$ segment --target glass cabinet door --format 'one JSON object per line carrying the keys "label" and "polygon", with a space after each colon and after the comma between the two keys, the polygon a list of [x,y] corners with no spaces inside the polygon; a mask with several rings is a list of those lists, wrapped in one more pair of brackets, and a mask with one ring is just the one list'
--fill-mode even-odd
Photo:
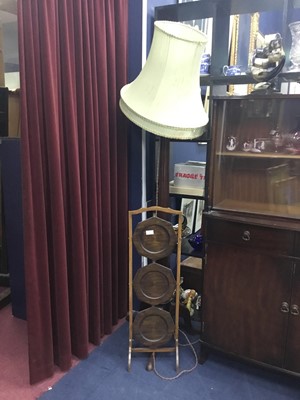
{"label": "glass cabinet door", "polygon": [[233,97],[221,97],[213,99],[213,117],[212,132],[213,140],[210,181],[210,191],[211,205],[213,209],[238,211],[259,214],[264,214],[296,218],[300,218],[300,96],[276,94],[272,95],[251,95],[247,96]]}

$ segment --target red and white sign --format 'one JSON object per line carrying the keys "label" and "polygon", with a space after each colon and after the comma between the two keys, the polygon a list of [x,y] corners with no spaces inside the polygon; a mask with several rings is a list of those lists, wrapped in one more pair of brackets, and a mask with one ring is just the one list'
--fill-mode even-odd
{"label": "red and white sign", "polygon": [[182,187],[204,188],[205,182],[205,174],[206,162],[188,162],[186,163],[181,163],[175,164],[174,173],[174,186]]}

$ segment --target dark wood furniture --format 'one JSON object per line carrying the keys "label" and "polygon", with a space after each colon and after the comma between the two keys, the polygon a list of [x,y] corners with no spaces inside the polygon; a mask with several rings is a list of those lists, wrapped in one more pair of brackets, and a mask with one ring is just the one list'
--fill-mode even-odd
{"label": "dark wood furniture", "polygon": [[192,256],[185,258],[181,263],[181,275],[183,278],[183,285],[182,285],[184,289],[188,289],[190,288],[194,289],[200,294],[202,291],[202,258],[198,257],[193,257]]}
{"label": "dark wood furniture", "polygon": [[0,137],[7,137],[8,135],[8,88],[4,87],[0,87]]}
{"label": "dark wood furniture", "polygon": [[[294,245],[298,232],[292,231],[289,225],[277,227],[274,223],[252,218],[235,217],[221,213],[214,212],[207,214],[207,264],[205,268],[205,279],[203,299],[203,319],[202,344],[213,347],[234,355],[277,367],[300,374],[300,319],[299,315],[300,295],[299,289],[300,283],[300,258],[296,258],[297,249]],[[251,235],[249,241],[244,238],[247,234]]]}
{"label": "dark wood furniture", "polygon": [[[225,93],[226,89],[226,85],[247,84],[251,84],[255,83],[254,79],[249,75],[224,76],[223,71],[223,66],[228,64],[228,52],[230,37],[229,33],[230,29],[230,17],[233,15],[274,12],[279,16],[281,27],[277,28],[281,34],[283,40],[284,48],[287,60],[289,59],[289,53],[291,45],[291,37],[288,24],[293,21],[293,13],[300,5],[298,1],[290,0],[254,0],[250,1],[230,0],[201,0],[192,2],[155,7],[155,19],[160,20],[168,20],[194,23],[192,21],[213,18],[211,52],[211,61],[210,74],[201,76],[200,82],[201,86],[210,86],[211,94],[218,94]],[[300,72],[287,72],[285,68],[279,75],[279,79],[283,81],[299,80]]]}
{"label": "dark wood furniture", "polygon": [[[203,283],[201,347],[203,351],[214,348],[235,356],[299,376],[300,368],[299,264],[300,260],[300,203],[299,199],[300,155],[291,153],[289,145],[282,146],[270,133],[279,129],[279,134],[288,133],[295,127],[300,105],[300,97],[288,95],[231,97],[226,95],[228,85],[251,84],[255,83],[250,74],[230,77],[223,75],[222,69],[228,62],[230,16],[237,14],[274,11],[280,14],[282,35],[286,56],[288,61],[291,39],[288,24],[293,21],[293,12],[300,4],[291,0],[274,0],[243,2],[236,0],[203,0],[194,2],[160,7],[156,7],[156,19],[167,19],[185,22],[209,18],[213,19],[210,75],[200,77],[200,85],[210,87],[210,131],[208,135],[209,152],[207,162],[210,177],[206,181],[206,211],[204,220],[206,243],[205,262],[203,266]],[[282,82],[300,81],[300,72],[288,72],[285,67],[278,76],[279,88]],[[259,147],[253,142],[264,138],[264,152],[244,151],[247,146]],[[239,141],[234,151],[229,151],[226,147],[231,135]]]}
{"label": "dark wood furniture", "polygon": [[[141,352],[150,354],[150,359],[147,366],[148,371],[154,368],[153,359],[156,352],[175,352],[176,360],[176,369],[179,370],[179,344],[178,340],[179,330],[180,271],[182,223],[182,212],[168,208],[155,206],[128,211],[129,225],[129,271],[128,275],[129,293],[129,310],[128,315],[129,329],[128,368],[130,372],[132,353]],[[133,255],[134,247],[141,256],[147,257],[151,261],[146,266],[140,267],[133,275]],[[161,260],[169,256],[176,248],[176,256],[177,270],[175,279],[169,266],[161,265]],[[140,311],[133,312],[133,299],[134,295],[148,307]],[[178,228],[176,233],[170,221],[161,218],[157,214],[169,216],[175,215],[178,219]],[[133,232],[133,218],[144,213],[150,217],[138,223]],[[172,301],[174,306],[171,313],[169,309]]]}
{"label": "dark wood furniture", "polygon": [[[212,149],[210,169],[210,210],[205,213],[206,263],[204,270],[204,283],[202,317],[203,321],[201,340],[203,348],[215,348],[234,355],[295,374],[300,375],[300,238],[300,146],[292,149],[290,141],[300,104],[300,96],[275,94],[271,96],[222,97],[213,99],[214,119],[212,133]],[[234,136],[238,143],[235,149],[228,150],[226,146],[229,136]],[[257,138],[263,138],[266,145],[262,151],[252,146]],[[277,140],[272,130],[275,126],[281,137],[280,147],[276,146]],[[243,148],[246,142],[250,144],[251,150]],[[282,181],[289,184],[278,188]]]}

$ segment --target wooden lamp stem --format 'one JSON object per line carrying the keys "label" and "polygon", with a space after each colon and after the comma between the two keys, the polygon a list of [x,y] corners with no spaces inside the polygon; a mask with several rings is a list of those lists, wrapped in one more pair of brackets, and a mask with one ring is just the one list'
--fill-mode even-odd
{"label": "wooden lamp stem", "polygon": [[157,192],[158,205],[162,207],[169,207],[169,143],[169,139],[160,136],[160,140],[159,147],[160,145],[159,157],[159,161],[158,184],[158,194]]}

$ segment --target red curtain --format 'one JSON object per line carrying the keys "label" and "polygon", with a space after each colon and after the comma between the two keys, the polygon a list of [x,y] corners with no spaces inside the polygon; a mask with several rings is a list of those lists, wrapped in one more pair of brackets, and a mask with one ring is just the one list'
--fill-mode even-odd
{"label": "red curtain", "polygon": [[21,0],[18,6],[21,95],[21,131],[23,188],[25,268],[30,374],[30,382],[34,383],[52,375],[55,363],[63,370],[69,370],[73,355],[81,359],[88,356],[88,342],[99,344],[102,336],[111,332],[113,325],[127,313],[127,143],[125,123],[118,106],[120,88],[127,82],[127,1],[120,0]]}

